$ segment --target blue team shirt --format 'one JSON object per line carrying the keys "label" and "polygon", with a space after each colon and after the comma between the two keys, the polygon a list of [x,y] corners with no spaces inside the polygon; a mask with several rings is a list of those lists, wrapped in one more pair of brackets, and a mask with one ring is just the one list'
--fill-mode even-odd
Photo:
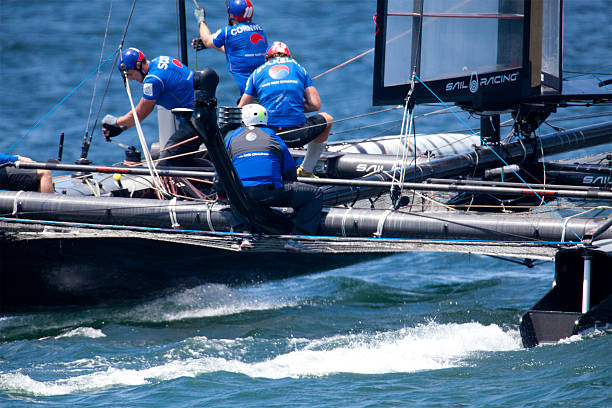
{"label": "blue team shirt", "polygon": [[245,93],[259,99],[259,104],[265,107],[268,112],[268,126],[302,126],[306,121],[303,104],[305,89],[313,85],[310,76],[306,70],[292,58],[284,57],[277,57],[267,62],[255,70],[248,80]]}
{"label": "blue team shirt", "polygon": [[169,110],[176,108],[193,108],[194,91],[193,80],[193,72],[182,64],[179,60],[168,56],[160,56],[150,60],[149,71],[143,82],[143,98],[147,100],[155,100],[156,104],[160,105]]}
{"label": "blue team shirt", "polygon": [[[252,132],[242,132],[246,129],[242,127],[231,132],[226,140],[226,147],[230,154],[233,164],[244,187],[253,187],[258,185],[273,183],[277,189],[283,185],[282,175],[296,166],[295,162],[283,140],[270,129],[265,127],[256,127],[266,133],[260,136]],[[270,136],[265,138],[265,134]],[[250,127],[247,129],[255,129]]]}
{"label": "blue team shirt", "polygon": [[240,95],[244,93],[246,81],[252,72],[258,67],[265,62],[265,55],[268,47],[267,38],[263,29],[261,26],[252,22],[244,22],[237,25],[224,27],[213,34],[213,43],[218,49],[225,45],[225,52],[228,69],[233,76],[240,89]]}
{"label": "blue team shirt", "polygon": [[19,157],[11,155],[7,155],[0,153],[0,164],[2,164],[11,162],[15,162],[19,159],[17,158]]}

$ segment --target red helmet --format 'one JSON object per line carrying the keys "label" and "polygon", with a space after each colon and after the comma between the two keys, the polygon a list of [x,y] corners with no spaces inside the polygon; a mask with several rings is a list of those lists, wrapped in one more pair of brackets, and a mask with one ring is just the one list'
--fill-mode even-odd
{"label": "red helmet", "polygon": [[267,51],[266,55],[266,59],[269,59],[272,55],[277,54],[282,54],[288,57],[292,57],[291,56],[289,49],[285,43],[281,42],[274,42],[269,48]]}
{"label": "red helmet", "polygon": [[226,3],[228,8],[228,13],[231,13],[236,21],[240,23],[247,21],[251,21],[254,13],[254,9],[252,4],[250,0],[230,0]]}

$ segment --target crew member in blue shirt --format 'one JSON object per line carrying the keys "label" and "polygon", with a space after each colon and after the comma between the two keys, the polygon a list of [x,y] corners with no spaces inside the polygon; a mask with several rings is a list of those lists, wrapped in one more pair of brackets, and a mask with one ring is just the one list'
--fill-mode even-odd
{"label": "crew member in blue shirt", "polygon": [[256,69],[248,79],[245,92],[237,106],[241,107],[252,103],[258,98],[260,104],[267,109],[269,116],[268,124],[285,142],[290,147],[299,147],[307,145],[307,151],[304,159],[297,171],[298,176],[307,177],[313,177],[313,170],[325,146],[332,125],[333,117],[327,113],[321,112],[306,118],[304,113],[318,111],[321,107],[321,101],[318,93],[307,71],[291,57],[288,47],[283,42],[274,42],[266,54],[266,63]]}
{"label": "crew member in blue shirt", "polygon": [[[194,92],[193,77],[193,72],[177,59],[169,56],[160,56],[149,61],[139,49],[129,48],[123,52],[118,62],[118,67],[121,72],[125,72],[128,80],[134,80],[143,83],[143,96],[135,108],[139,121],[144,120],[153,110],[157,103],[170,111],[175,108],[186,108],[193,109]],[[189,152],[196,152],[203,141],[196,133],[191,126],[181,119],[178,119],[180,124],[177,130],[169,139],[160,155],[160,159],[178,155]],[[119,117],[106,115],[102,122],[104,135],[107,139],[119,135],[122,131],[135,125],[134,114],[130,111]],[[193,165],[193,158],[191,154],[166,160],[161,164],[176,166],[188,166]],[[193,139],[176,147],[170,147],[189,139]]]}
{"label": "crew member in blue shirt", "polygon": [[0,153],[0,190],[21,191],[37,191],[43,193],[54,193],[54,187],[51,172],[48,170],[23,169],[6,166],[9,163],[13,163],[18,161],[23,162],[32,162],[33,160],[27,157],[16,155],[8,155]]}
{"label": "crew member in blue shirt", "polygon": [[229,25],[212,34],[205,21],[205,8],[196,8],[194,14],[199,27],[200,38],[192,42],[195,48],[199,49],[198,45],[208,48],[213,48],[225,53],[228,69],[233,76],[240,90],[240,96],[244,93],[246,81],[252,72],[259,66],[265,62],[265,55],[268,48],[266,34],[261,26],[252,22],[254,10],[251,0],[230,0],[227,4]]}
{"label": "crew member in blue shirt", "polygon": [[234,130],[226,139],[226,146],[234,166],[248,196],[266,206],[293,207],[295,212],[293,234],[316,234],[320,221],[322,206],[322,191],[317,187],[309,184],[297,182],[295,162],[283,140],[267,127],[268,115],[265,108],[257,104],[250,104],[242,107],[242,127]]}

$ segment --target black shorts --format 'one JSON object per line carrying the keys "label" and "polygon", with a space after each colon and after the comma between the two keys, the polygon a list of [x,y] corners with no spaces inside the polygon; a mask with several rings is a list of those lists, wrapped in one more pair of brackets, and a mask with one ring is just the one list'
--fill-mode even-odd
{"label": "black shorts", "polygon": [[11,167],[4,167],[0,169],[0,190],[6,190],[17,191],[21,190],[28,191],[39,191],[40,185],[36,169],[22,169]]}
{"label": "black shorts", "polygon": [[296,127],[284,127],[268,126],[276,132],[279,137],[281,137],[288,147],[294,148],[303,146],[315,139],[326,129],[327,123],[325,118],[320,113],[307,118],[304,125]]}

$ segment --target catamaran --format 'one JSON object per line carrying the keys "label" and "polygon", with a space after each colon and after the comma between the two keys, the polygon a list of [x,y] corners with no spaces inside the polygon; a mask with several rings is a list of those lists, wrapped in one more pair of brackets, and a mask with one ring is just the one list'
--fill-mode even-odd
{"label": "catamaran", "polygon": [[[128,300],[209,282],[246,283],[324,270],[398,252],[431,251],[483,254],[531,265],[537,260],[555,261],[554,288],[521,318],[520,328],[525,347],[555,340],[612,322],[612,219],[610,215],[612,160],[610,153],[569,161],[552,161],[544,157],[612,142],[612,121],[540,135],[538,130],[556,110],[574,104],[603,104],[612,101],[611,81],[582,80],[571,83],[562,78],[562,0],[501,0],[493,2],[377,1],[373,105],[398,105],[403,113],[400,135],[331,143],[315,168],[319,178],[299,179],[322,187],[325,204],[317,236],[290,236],[291,208],[265,208],[247,198],[225,149],[220,126],[237,120],[236,107],[217,107],[216,93],[219,77],[211,68],[196,72],[194,110],[159,111],[160,143],[149,148],[142,137],[143,166],[94,166],[86,158],[88,147],[85,137],[82,157],[74,164],[16,162],[19,168],[42,168],[71,173],[73,177],[57,185],[58,194],[0,190],[0,310]],[[189,122],[205,141],[200,168],[161,168],[154,163],[155,154],[174,127],[173,114]],[[445,109],[461,109],[481,118],[479,131],[418,136],[414,131],[415,105],[435,102]],[[229,200],[219,200],[210,182],[216,174],[227,189]],[[126,162],[140,162],[138,148],[128,147]],[[584,207],[559,210],[555,204],[567,199]],[[503,115],[511,116],[509,132],[502,139]],[[182,61],[187,64],[186,35],[181,36]],[[184,29],[185,3],[178,0],[181,25]],[[248,223],[251,233],[237,232],[235,226]],[[297,148],[292,154],[299,160],[305,153]],[[607,203],[608,208],[598,207],[592,203]]]}

